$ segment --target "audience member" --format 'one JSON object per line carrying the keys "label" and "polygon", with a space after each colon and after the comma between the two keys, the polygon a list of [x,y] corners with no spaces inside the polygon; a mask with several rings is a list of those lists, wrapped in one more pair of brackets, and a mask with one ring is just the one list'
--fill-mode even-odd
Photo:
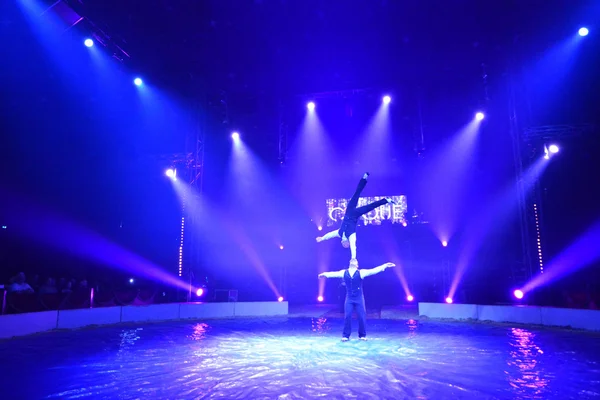
{"label": "audience member", "polygon": [[68,280],[61,290],[61,293],[71,293],[72,291],[72,282]]}
{"label": "audience member", "polygon": [[21,272],[11,280],[11,284],[7,287],[9,292],[18,293],[32,293],[34,292],[30,285],[26,283],[25,273]]}
{"label": "audience member", "polygon": [[58,293],[57,287],[55,282],[53,278],[48,278],[44,284],[40,287],[38,293],[41,294],[54,294]]}

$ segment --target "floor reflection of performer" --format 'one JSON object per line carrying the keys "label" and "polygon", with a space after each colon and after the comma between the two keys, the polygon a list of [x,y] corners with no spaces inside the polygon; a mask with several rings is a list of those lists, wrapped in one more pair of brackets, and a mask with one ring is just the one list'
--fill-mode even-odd
{"label": "floor reflection of performer", "polygon": [[345,318],[342,341],[348,341],[351,333],[352,312],[357,311],[359,328],[358,333],[359,339],[366,340],[366,310],[362,286],[362,280],[368,276],[377,274],[391,267],[395,267],[394,263],[387,263],[375,268],[363,270],[358,270],[358,261],[355,259],[350,260],[348,269],[331,272],[326,272],[319,274],[319,278],[342,278],[346,287],[346,295],[344,309]]}
{"label": "floor reflection of performer", "polygon": [[366,185],[369,173],[365,173],[360,181],[354,194],[348,203],[341,227],[322,236],[315,239],[319,242],[337,237],[341,238],[341,245],[346,248],[350,247],[352,259],[356,259],[356,228],[360,217],[383,205],[391,203],[396,204],[391,198],[382,199],[361,207],[357,207],[359,198],[362,191]]}

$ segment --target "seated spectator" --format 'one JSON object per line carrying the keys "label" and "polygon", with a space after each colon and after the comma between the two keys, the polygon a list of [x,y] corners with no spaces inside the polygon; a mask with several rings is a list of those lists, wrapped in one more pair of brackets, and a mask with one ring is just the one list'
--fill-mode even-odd
{"label": "seated spectator", "polygon": [[72,285],[71,281],[68,281],[63,288],[62,287],[61,293],[71,293],[72,291]]}
{"label": "seated spectator", "polygon": [[54,279],[50,278],[48,278],[45,283],[41,286],[40,285],[39,292],[41,294],[54,294],[58,293],[58,291]]}
{"label": "seated spectator", "polygon": [[40,282],[39,275],[35,274],[29,283],[33,290],[36,291],[38,290],[40,286]]}
{"label": "seated spectator", "polygon": [[33,290],[30,285],[26,283],[25,273],[21,272],[15,277],[10,281],[12,282],[8,287],[8,292],[17,293],[33,293]]}

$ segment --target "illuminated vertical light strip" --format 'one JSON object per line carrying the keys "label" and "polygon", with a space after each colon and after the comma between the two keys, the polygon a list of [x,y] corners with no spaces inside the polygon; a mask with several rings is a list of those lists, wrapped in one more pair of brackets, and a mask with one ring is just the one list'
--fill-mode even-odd
{"label": "illuminated vertical light strip", "polygon": [[179,258],[179,269],[178,274],[179,272],[179,277],[181,277],[183,272],[182,269],[182,258],[183,254],[184,236],[185,223],[185,219],[183,216],[181,219],[181,228],[180,233],[181,233],[180,237]]}
{"label": "illuminated vertical light strip", "polygon": [[537,206],[534,202],[533,206],[534,210],[535,221],[537,240],[538,257],[539,261],[539,265],[540,273],[544,274],[543,261],[541,243],[541,234],[539,216]]}

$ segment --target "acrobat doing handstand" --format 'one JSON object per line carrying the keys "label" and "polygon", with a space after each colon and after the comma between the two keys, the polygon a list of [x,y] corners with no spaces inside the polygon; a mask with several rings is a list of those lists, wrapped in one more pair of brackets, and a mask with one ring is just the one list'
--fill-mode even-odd
{"label": "acrobat doing handstand", "polygon": [[351,259],[356,259],[356,228],[358,223],[358,219],[363,215],[368,213],[377,208],[386,204],[396,204],[391,198],[382,199],[361,207],[357,207],[359,198],[362,191],[366,185],[370,173],[365,173],[360,181],[354,194],[348,203],[341,227],[315,239],[320,242],[334,238],[341,238],[341,243],[344,248],[350,247],[351,253]]}

